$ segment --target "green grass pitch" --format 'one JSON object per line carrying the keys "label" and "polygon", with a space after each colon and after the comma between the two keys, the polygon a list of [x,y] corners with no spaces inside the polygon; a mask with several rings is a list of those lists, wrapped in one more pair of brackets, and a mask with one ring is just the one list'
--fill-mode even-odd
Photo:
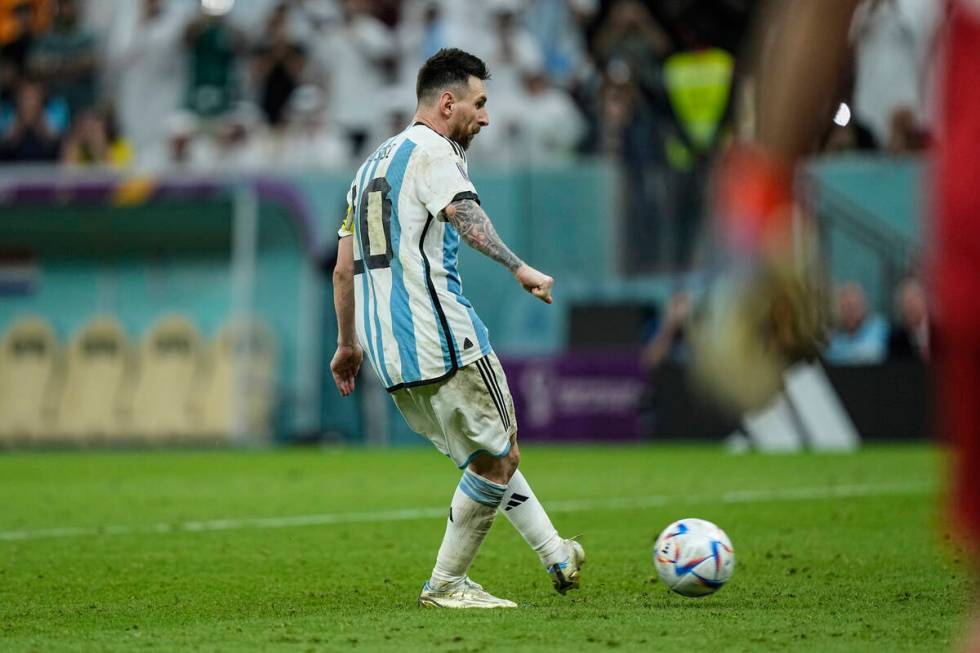
{"label": "green grass pitch", "polygon": [[[730,456],[708,447],[553,448],[527,444],[521,466],[563,535],[581,534],[589,558],[580,592],[558,597],[533,554],[503,517],[497,520],[470,574],[492,592],[519,602],[519,610],[478,612],[421,610],[414,600],[433,563],[458,471],[433,450],[321,450],[8,453],[0,457],[0,651],[260,650],[265,651],[606,651],[946,651],[952,649],[969,602],[969,572],[938,527],[943,459],[938,451],[918,446],[874,447],[854,455]],[[692,600],[672,594],[655,579],[650,547],[660,529],[685,515],[706,518],[722,525],[734,542],[738,562],[733,580],[713,597]]]}

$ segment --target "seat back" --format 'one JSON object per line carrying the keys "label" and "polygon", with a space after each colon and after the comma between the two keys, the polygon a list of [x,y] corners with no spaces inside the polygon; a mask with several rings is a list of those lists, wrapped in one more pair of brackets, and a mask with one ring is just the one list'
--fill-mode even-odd
{"label": "seat back", "polygon": [[50,437],[53,429],[54,401],[60,384],[58,359],[60,354],[58,343],[52,328],[42,317],[33,316],[23,318],[12,324],[0,343],[0,440],[9,442],[29,440],[42,441]]}
{"label": "seat back", "polygon": [[193,432],[190,410],[190,399],[201,370],[202,344],[198,330],[185,316],[173,315],[162,318],[148,330],[141,343],[138,360],[138,376],[131,404],[132,424],[135,433],[149,440],[177,440],[189,438]]}
{"label": "seat back", "polygon": [[263,323],[257,321],[228,323],[219,333],[209,348],[209,366],[200,391],[196,396],[200,399],[198,406],[203,432],[226,439],[240,433],[255,437],[269,437],[275,404],[275,379],[278,362],[277,346],[271,330]]}
{"label": "seat back", "polygon": [[125,390],[133,382],[132,351],[122,325],[111,317],[101,317],[89,322],[77,332],[67,352],[64,389],[61,394],[57,416],[57,432],[64,438],[91,441],[107,440],[129,437],[122,402]]}

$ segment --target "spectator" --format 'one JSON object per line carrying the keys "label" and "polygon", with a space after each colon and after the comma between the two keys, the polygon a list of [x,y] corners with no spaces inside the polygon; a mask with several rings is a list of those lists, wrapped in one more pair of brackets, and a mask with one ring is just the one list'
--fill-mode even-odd
{"label": "spectator", "polygon": [[496,0],[437,0],[440,5],[440,12],[443,16],[449,31],[446,47],[456,47],[469,50],[481,57],[485,54],[482,49],[485,44],[484,38],[492,33],[494,28],[494,16],[497,4]]}
{"label": "spectator", "polygon": [[493,15],[492,32],[487,43],[477,49],[483,49],[486,54],[484,58],[492,75],[492,86],[495,102],[501,105],[508,103],[518,106],[524,94],[522,78],[529,71],[540,71],[544,69],[544,56],[539,44],[531,33],[521,22],[521,3],[511,0],[495,0],[491,4]]}
{"label": "spectator", "polygon": [[660,367],[664,362],[685,363],[687,356],[687,348],[685,332],[691,312],[691,297],[687,291],[682,290],[673,294],[669,301],[666,314],[649,343],[645,345],[641,357],[642,366],[650,371]]}
{"label": "spectator", "polygon": [[591,142],[593,148],[617,159],[623,166],[630,181],[622,202],[626,218],[623,228],[625,237],[624,268],[629,272],[649,271],[662,268],[670,257],[671,241],[667,239],[666,221],[678,213],[671,194],[671,179],[667,156],[668,135],[675,131],[662,76],[662,62],[672,46],[670,39],[647,7],[637,0],[618,0],[610,9],[606,18],[598,27],[593,41],[595,54],[602,73],[592,105],[596,117]]}
{"label": "spectator", "polygon": [[61,157],[62,162],[71,166],[111,166],[117,168],[126,168],[132,161],[132,150],[128,142],[120,138],[110,117],[91,107],[83,111],[73,124],[63,146]]}
{"label": "spectator", "polygon": [[[260,108],[250,103],[242,102],[218,121],[215,135],[213,141],[214,170],[220,172],[254,172],[265,166],[274,164],[269,158],[269,144],[266,124],[263,119],[263,114]],[[201,161],[196,162],[199,166]]]}
{"label": "spectator", "polygon": [[[683,269],[690,263],[704,210],[703,202],[715,149],[725,137],[734,70],[734,59],[729,53],[719,48],[698,47],[696,39],[683,50],[668,57],[663,66],[663,78],[675,128],[666,138],[666,148],[668,165],[667,182],[668,196],[665,226],[670,226],[673,255],[672,262],[675,268]],[[693,35],[685,38],[695,39]]]}
{"label": "spectator", "polygon": [[556,161],[567,160],[574,155],[586,132],[586,122],[580,111],[567,92],[553,85],[545,72],[529,71],[523,75],[523,94],[519,106],[524,119],[517,123],[518,136],[528,158],[540,161]]}
{"label": "spectator", "polygon": [[414,85],[416,74],[423,63],[440,49],[444,47],[450,47],[451,28],[443,6],[437,0],[422,0],[406,3],[401,21],[398,26],[398,36],[401,48],[399,79],[402,85]]}
{"label": "spectator", "polygon": [[671,296],[651,339],[645,344],[640,356],[640,363],[647,376],[647,382],[638,404],[640,422],[645,431],[658,437],[695,432],[700,436],[732,433],[739,428],[740,416],[729,414],[689,387],[686,368],[689,358],[689,345],[687,333],[694,307],[691,295],[687,290],[679,290]]}
{"label": "spectator", "polygon": [[0,3],[0,100],[11,97],[21,77],[26,74],[29,54],[36,37],[44,33],[49,28],[51,11],[50,0],[6,0]]}
{"label": "spectator", "polygon": [[238,55],[245,47],[244,37],[223,14],[211,13],[202,6],[198,14],[186,27],[183,39],[188,50],[189,78],[186,105],[192,111],[203,117],[215,117],[226,113],[239,98],[237,61]]}
{"label": "spectator", "polygon": [[665,104],[653,99],[638,83],[629,64],[616,58],[605,67],[589,105],[594,117],[585,147],[622,165],[624,180],[622,203],[624,210],[624,269],[629,272],[656,269],[668,256],[668,242],[664,238],[664,220],[677,211],[669,201],[669,179],[664,147],[668,121]]}
{"label": "spectator", "polygon": [[138,172],[142,174],[159,175],[169,173],[199,173],[214,174],[220,171],[218,167],[218,148],[215,141],[202,130],[200,117],[187,109],[177,109],[165,118],[160,128],[161,138],[138,159],[136,166]]}
{"label": "spectator", "polygon": [[0,160],[22,162],[49,162],[58,160],[60,146],[60,138],[57,132],[51,125],[44,112],[45,97],[42,85],[37,80],[25,79],[19,83],[16,93],[14,114],[13,119],[0,138]]}
{"label": "spectator", "polygon": [[604,66],[619,59],[630,67],[631,75],[644,91],[660,94],[662,87],[660,76],[660,63],[668,53],[671,46],[669,38],[645,5],[637,0],[618,0],[611,9],[607,19],[599,28],[594,41],[594,52],[600,64]]}
{"label": "spectator", "polygon": [[875,147],[899,153],[922,148],[927,144],[925,135],[929,128],[929,76],[935,36],[941,21],[941,3],[931,0],[866,0],[854,17],[852,32],[855,50],[855,73],[853,107],[855,122],[868,134]]}
{"label": "spectator", "polygon": [[[369,134],[369,143],[382,143],[393,134],[403,131],[410,123],[413,116],[415,91],[414,84],[410,87],[402,86],[390,86],[377,96],[379,118]],[[471,148],[467,153],[467,157],[472,157],[474,148],[471,144]]]}
{"label": "spectator", "polygon": [[110,40],[114,23],[119,9],[117,0],[83,0],[80,6],[81,22],[84,30],[93,34],[101,56],[105,54],[105,46]]}
{"label": "spectator", "polygon": [[828,363],[840,365],[854,365],[875,364],[883,361],[887,352],[888,326],[882,316],[869,314],[865,294],[862,288],[854,282],[848,282],[839,287],[836,294],[836,315],[837,323],[831,334],[829,344],[824,355]]}
{"label": "spectator", "polygon": [[[323,52],[332,52],[323,41],[338,30],[343,20],[343,14],[338,3],[331,0],[307,0],[301,4],[290,4],[287,32],[291,41],[302,46],[306,57],[306,62],[303,78],[304,82],[314,83],[322,89],[328,89],[331,84],[333,63]],[[261,41],[261,34],[252,40],[257,42]]]}
{"label": "spectator", "polygon": [[293,92],[299,85],[305,68],[306,56],[302,45],[291,40],[287,31],[289,5],[283,2],[276,7],[270,16],[267,27],[267,37],[257,50],[252,66],[261,107],[269,124],[276,127],[283,122],[285,108]]}
{"label": "spectator", "polygon": [[328,21],[321,23],[312,56],[321,70],[329,71],[328,89],[328,101],[336,121],[342,130],[356,156],[363,154],[371,129],[383,118],[380,106],[385,87],[393,80],[398,53],[394,36],[387,26],[370,13],[371,5],[367,0],[344,0],[342,20],[338,22]]}
{"label": "spectator", "polygon": [[120,6],[121,13],[115,27],[109,49],[109,58],[112,74],[118,83],[115,104],[123,135],[133,143],[137,167],[157,167],[166,157],[161,154],[167,150],[168,134],[164,128],[168,118],[179,108],[186,86],[186,59],[180,42],[189,16],[185,11],[161,0],[143,0],[138,4]]}
{"label": "spectator", "polygon": [[57,0],[55,5],[56,11],[52,29],[36,40],[31,49],[29,63],[32,74],[43,81],[51,95],[61,96],[67,104],[69,115],[73,120],[84,110],[94,105],[97,97],[96,78],[96,66],[97,62],[95,36],[81,27],[78,0]]}
{"label": "spectator", "polygon": [[[478,39],[474,51],[486,52],[485,58],[492,75],[491,85],[495,109],[491,113],[492,128],[473,143],[472,156],[473,160],[491,161],[502,164],[545,158],[548,151],[561,150],[566,154],[576,146],[584,134],[585,122],[565,91],[551,88],[546,75],[544,57],[540,47],[531,33],[521,22],[521,5],[511,0],[496,0],[490,4],[492,21],[491,33]],[[544,124],[548,120],[568,120],[568,124]],[[550,113],[548,117],[535,113],[542,110]]]}
{"label": "spectator", "polygon": [[596,112],[597,118],[595,122],[594,148],[601,155],[618,160],[625,156],[627,145],[627,135],[629,127],[634,124],[634,119],[638,109],[640,89],[636,85],[628,65],[621,61],[615,61],[608,66],[601,79],[596,102]]}
{"label": "spectator", "polygon": [[926,296],[923,284],[917,279],[910,277],[901,282],[896,291],[895,298],[897,321],[891,328],[888,344],[888,358],[917,358],[924,361],[929,359],[930,347],[930,329]]}
{"label": "spectator", "polygon": [[324,106],[324,98],[321,90],[310,84],[299,88],[293,95],[286,111],[284,128],[275,143],[275,147],[270,154],[270,163],[277,166],[308,169],[321,168],[338,168],[348,164],[350,157],[348,143],[329,121]]}
{"label": "spectator", "polygon": [[200,119],[195,113],[185,110],[177,110],[168,117],[165,123],[167,139],[167,147],[164,153],[164,159],[156,170],[178,172],[215,172],[217,167],[215,149],[212,142],[200,131]]}
{"label": "spectator", "polygon": [[227,14],[227,18],[238,32],[250,43],[256,43],[262,41],[270,17],[280,4],[287,1],[293,14],[298,10],[304,10],[309,5],[314,4],[318,0],[303,0],[299,2],[287,0],[237,0],[231,7]]}
{"label": "spectator", "polygon": [[599,0],[531,0],[529,10],[528,23],[544,53],[545,67],[549,75],[559,86],[570,88],[591,74],[592,68],[584,37],[584,26],[594,18],[599,8]]}

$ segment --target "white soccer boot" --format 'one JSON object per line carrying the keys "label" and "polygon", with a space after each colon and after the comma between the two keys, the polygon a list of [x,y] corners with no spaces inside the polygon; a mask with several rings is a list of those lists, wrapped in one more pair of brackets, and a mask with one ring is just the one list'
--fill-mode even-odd
{"label": "white soccer boot", "polygon": [[568,552],[568,557],[565,561],[557,563],[548,568],[547,572],[551,575],[554,588],[560,594],[565,595],[568,590],[580,588],[580,568],[585,564],[586,558],[584,550],[580,543],[572,539],[564,539]]}
{"label": "white soccer boot", "polygon": [[465,577],[460,581],[442,589],[433,589],[427,580],[417,600],[420,607],[454,608],[458,609],[475,608],[516,608],[517,604],[512,601],[495,597],[483,589],[481,585],[473,581],[469,577]]}

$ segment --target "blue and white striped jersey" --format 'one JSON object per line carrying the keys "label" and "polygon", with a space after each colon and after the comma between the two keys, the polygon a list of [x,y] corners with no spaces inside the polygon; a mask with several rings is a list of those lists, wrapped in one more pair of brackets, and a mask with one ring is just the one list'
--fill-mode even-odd
{"label": "blue and white striped jersey", "polygon": [[448,378],[458,369],[491,352],[487,330],[463,292],[456,261],[461,238],[454,227],[438,215],[452,201],[464,198],[479,199],[468,177],[464,151],[459,145],[419,122],[382,144],[359,168],[348,194],[348,214],[338,233],[340,237],[353,236],[356,331],[358,340],[388,391]]}

